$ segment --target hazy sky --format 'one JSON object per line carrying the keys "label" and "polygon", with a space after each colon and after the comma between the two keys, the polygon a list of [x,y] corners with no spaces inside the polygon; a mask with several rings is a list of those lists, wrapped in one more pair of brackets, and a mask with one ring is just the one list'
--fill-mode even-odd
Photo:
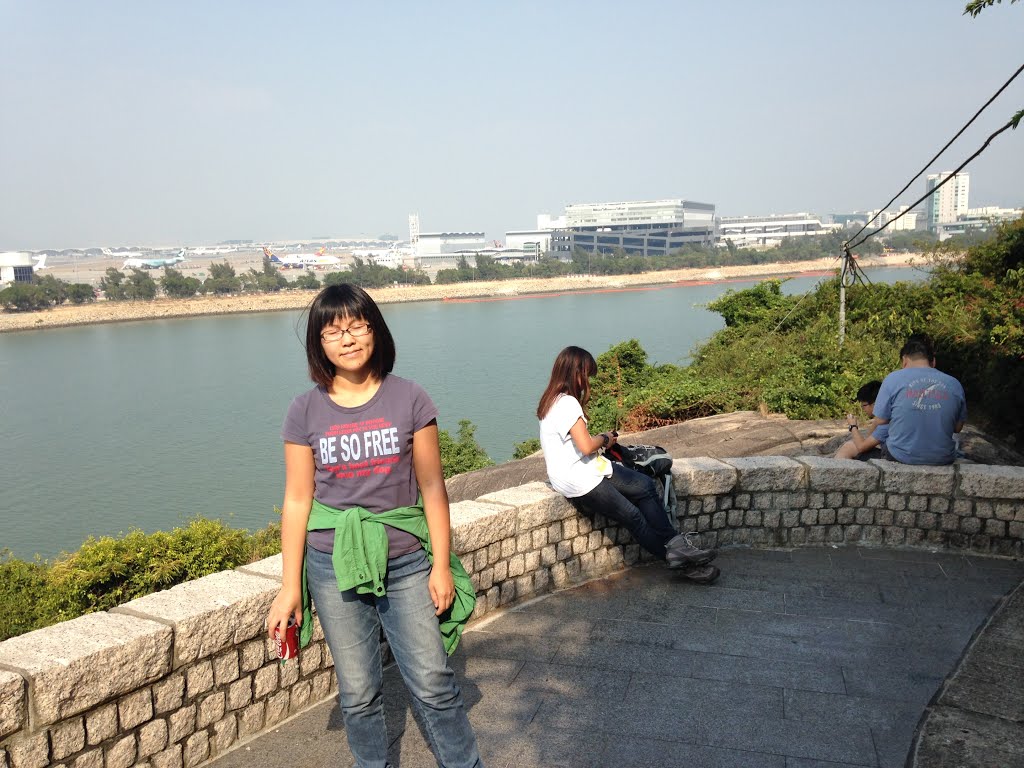
{"label": "hazy sky", "polygon": [[[65,2],[0,0],[0,249],[211,243],[226,239],[279,239],[407,233],[407,214],[419,211],[423,231],[483,230],[501,240],[506,229],[532,229],[538,212],[559,213],[567,203],[679,197],[716,204],[719,215],[862,210],[882,206],[1024,61],[1024,5],[1003,2],[974,19],[961,15],[966,0],[719,0],[715,2],[308,2]],[[1002,135],[971,167],[971,205],[1024,205],[1024,126]],[[933,169],[953,169],[1024,104],[1023,74]]]}

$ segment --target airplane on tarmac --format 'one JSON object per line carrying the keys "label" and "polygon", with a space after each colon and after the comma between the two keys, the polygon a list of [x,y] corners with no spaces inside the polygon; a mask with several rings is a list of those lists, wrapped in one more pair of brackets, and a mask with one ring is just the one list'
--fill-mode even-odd
{"label": "airplane on tarmac", "polygon": [[37,257],[34,265],[33,266],[34,271],[37,271],[50,268],[44,265],[47,258],[47,254],[44,254]]}
{"label": "airplane on tarmac", "polygon": [[271,262],[284,268],[291,268],[310,269],[342,266],[342,261],[338,257],[325,254],[326,247],[322,247],[313,254],[305,254],[297,253],[280,256],[276,255],[265,245],[262,252],[269,258]]}
{"label": "airplane on tarmac", "polygon": [[236,249],[231,246],[219,246],[205,247],[201,246],[191,249],[193,254],[197,256],[208,255],[216,255],[230,253],[234,252]]}
{"label": "airplane on tarmac", "polygon": [[143,269],[155,269],[173,266],[186,260],[185,255],[185,251],[183,248],[178,254],[173,257],[167,258],[154,258],[150,259],[136,258],[129,258],[125,260],[122,269],[132,268]]}
{"label": "airplane on tarmac", "polygon": [[114,252],[107,248],[101,248],[102,255],[112,258],[122,257],[128,259],[137,259],[142,257],[143,255],[141,251],[136,251],[130,250]]}

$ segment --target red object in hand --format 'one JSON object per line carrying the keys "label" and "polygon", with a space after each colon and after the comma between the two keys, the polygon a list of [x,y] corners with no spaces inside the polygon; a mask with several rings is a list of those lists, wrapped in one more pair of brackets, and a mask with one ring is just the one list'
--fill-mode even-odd
{"label": "red object in hand", "polygon": [[275,630],[274,634],[278,659],[285,660],[297,657],[299,650],[299,629],[293,618],[290,618],[282,640],[279,628]]}

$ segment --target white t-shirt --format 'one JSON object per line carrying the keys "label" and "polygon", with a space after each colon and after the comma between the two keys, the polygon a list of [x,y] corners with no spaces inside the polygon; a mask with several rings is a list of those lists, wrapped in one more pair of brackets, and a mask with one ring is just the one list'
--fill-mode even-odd
{"label": "white t-shirt", "polygon": [[574,498],[584,495],[594,489],[604,477],[612,476],[612,463],[601,454],[584,455],[578,450],[569,433],[571,429],[580,418],[586,420],[579,401],[571,395],[561,394],[554,402],[545,416],[539,423],[540,442],[544,454],[549,480],[553,488],[567,498]]}

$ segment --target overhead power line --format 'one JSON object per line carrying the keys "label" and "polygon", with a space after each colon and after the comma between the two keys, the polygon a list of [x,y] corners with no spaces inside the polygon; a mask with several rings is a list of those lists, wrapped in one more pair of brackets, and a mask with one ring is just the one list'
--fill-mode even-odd
{"label": "overhead power line", "polygon": [[848,250],[857,247],[862,244],[868,239],[883,230],[933,194],[940,188],[954,178],[962,169],[983,152],[998,135],[1011,128],[1015,128],[1019,119],[1015,116],[986,139],[982,146],[963,162],[956,169],[908,207],[908,209],[899,214],[880,227],[864,235],[858,241],[849,243],[844,247]]}
{"label": "overhead power line", "polygon": [[[1024,70],[1024,64],[1022,64],[1000,88],[993,94],[958,132],[935,154],[915,176],[910,179],[904,187],[869,220],[851,237],[851,241],[854,240],[878,218],[882,212],[886,210],[925,172],[966,130],[981,114]],[[993,138],[998,134],[993,134],[989,141]],[[977,153],[967,161],[977,156]],[[913,208],[916,202],[908,208]],[[929,196],[926,194],[922,200]],[[889,222],[895,221],[899,216]],[[858,246],[863,240],[857,242]],[[885,228],[884,226],[875,232]],[[869,235],[864,238],[866,240]],[[987,146],[988,142],[984,145]]]}

